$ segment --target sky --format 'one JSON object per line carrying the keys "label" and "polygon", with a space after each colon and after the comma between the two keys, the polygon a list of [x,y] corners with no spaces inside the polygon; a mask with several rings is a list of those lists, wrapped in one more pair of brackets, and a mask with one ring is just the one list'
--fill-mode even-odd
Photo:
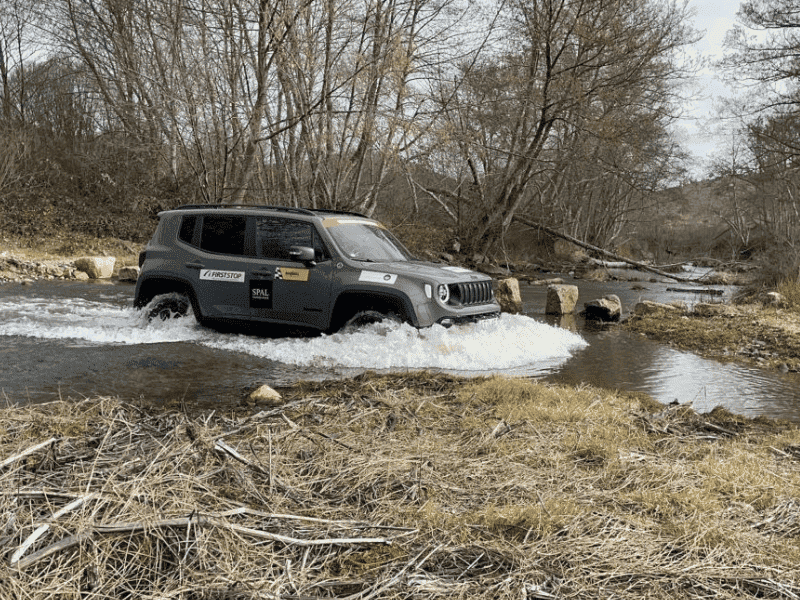
{"label": "sky", "polygon": [[[676,125],[676,134],[683,147],[695,156],[693,175],[700,177],[704,176],[709,162],[715,154],[724,154],[725,144],[731,142],[724,134],[724,127],[712,122],[715,115],[715,104],[720,98],[733,96],[735,91],[720,80],[712,68],[706,67],[697,74],[696,99],[686,103],[684,116]],[[705,35],[694,46],[694,51],[699,55],[713,60],[721,58],[725,52],[723,46],[726,33],[734,26],[740,2],[736,0],[689,0],[689,7],[695,12],[694,21],[694,28]]]}

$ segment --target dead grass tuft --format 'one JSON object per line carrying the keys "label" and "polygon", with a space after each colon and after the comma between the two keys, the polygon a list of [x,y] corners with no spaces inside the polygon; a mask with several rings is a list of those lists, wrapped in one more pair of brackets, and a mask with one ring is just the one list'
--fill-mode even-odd
{"label": "dead grass tuft", "polygon": [[101,598],[492,598],[793,597],[800,594],[800,502],[800,431],[789,424],[742,418],[723,411],[700,415],[685,406],[662,406],[641,395],[619,395],[590,388],[569,388],[496,378],[468,382],[441,375],[417,374],[397,376],[368,375],[342,382],[306,383],[284,390],[284,404],[254,413],[157,411],[103,397],[0,410],[0,546],[3,550],[0,598],[96,597]]}

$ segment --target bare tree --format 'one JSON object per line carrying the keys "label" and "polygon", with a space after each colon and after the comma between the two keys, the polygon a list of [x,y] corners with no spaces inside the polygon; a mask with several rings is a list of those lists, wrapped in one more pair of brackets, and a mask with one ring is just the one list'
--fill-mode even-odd
{"label": "bare tree", "polygon": [[[619,151],[607,172],[621,174],[629,171],[652,172],[658,150],[664,148],[664,128],[673,111],[668,85],[679,73],[674,52],[693,39],[685,24],[685,5],[637,0],[516,0],[509,4],[509,50],[462,69],[455,82],[441,90],[442,103],[448,103],[446,128],[453,152],[461,157],[458,172],[468,177],[468,187],[459,178],[459,186],[444,194],[437,192],[440,201],[466,205],[474,217],[461,228],[468,249],[484,252],[507,231],[516,214],[530,207],[540,211],[554,208],[552,203],[563,194],[568,180],[564,178],[564,156],[593,156],[599,166],[614,154],[604,149],[617,146]],[[585,212],[575,211],[571,219],[585,218]]]}
{"label": "bare tree", "polygon": [[461,13],[452,11],[451,0],[370,0],[362,5],[351,0],[138,0],[56,0],[56,27],[64,47],[82,60],[110,112],[102,127],[120,131],[143,146],[159,150],[172,175],[191,170],[202,197],[240,202],[266,193],[284,203],[375,210],[388,165],[394,169],[429,121],[423,78],[456,35],[467,35],[454,29]]}
{"label": "bare tree", "polygon": [[730,164],[718,163],[713,170],[714,175],[726,176],[732,187],[727,190],[726,199],[734,216],[727,219],[735,238],[735,246],[740,249],[751,245],[751,232],[757,231],[761,239],[777,245],[795,245],[800,235],[800,208],[798,194],[800,183],[800,143],[797,136],[800,119],[800,6],[793,0],[749,0],[742,2],[738,15],[739,24],[728,33],[726,43],[731,51],[720,64],[731,80],[749,85],[751,94],[727,106],[741,125],[736,144],[736,169]]}

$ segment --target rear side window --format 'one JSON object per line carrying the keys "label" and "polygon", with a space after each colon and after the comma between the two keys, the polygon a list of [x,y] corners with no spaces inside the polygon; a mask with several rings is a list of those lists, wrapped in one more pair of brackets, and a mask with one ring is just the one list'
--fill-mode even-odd
{"label": "rear side window", "polygon": [[245,246],[246,217],[235,215],[206,215],[203,219],[203,225],[200,244],[201,249],[216,253],[234,255],[243,255]]}
{"label": "rear side window", "polygon": [[308,222],[276,217],[257,217],[256,240],[258,256],[264,258],[280,260],[292,260],[289,253],[292,246],[314,247],[317,260],[321,260],[325,255],[324,248],[312,224]]}
{"label": "rear side window", "polygon": [[189,244],[192,244],[197,216],[195,215],[187,215],[182,217],[182,219],[178,237],[181,240]]}

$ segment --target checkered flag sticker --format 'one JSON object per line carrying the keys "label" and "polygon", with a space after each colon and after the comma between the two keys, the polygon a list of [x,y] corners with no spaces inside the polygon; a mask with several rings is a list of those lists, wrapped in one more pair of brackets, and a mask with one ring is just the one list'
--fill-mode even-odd
{"label": "checkered flag sticker", "polygon": [[275,268],[274,279],[283,279],[283,278],[280,266]]}

